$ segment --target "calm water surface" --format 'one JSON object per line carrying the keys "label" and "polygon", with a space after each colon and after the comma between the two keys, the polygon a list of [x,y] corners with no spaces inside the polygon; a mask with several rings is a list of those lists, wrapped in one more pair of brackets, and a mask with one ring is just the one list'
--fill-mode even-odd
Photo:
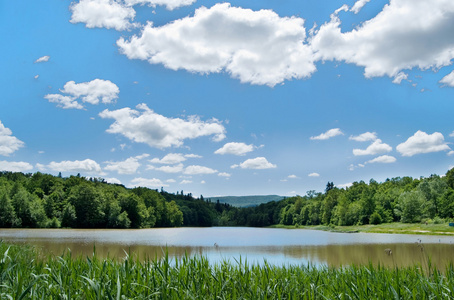
{"label": "calm water surface", "polygon": [[[186,254],[206,256],[212,263],[224,260],[246,259],[250,262],[261,263],[266,259],[270,263],[279,265],[286,264],[307,264],[336,266],[356,264],[379,263],[389,266],[397,265],[401,266],[412,265],[416,262],[424,264],[429,255],[433,264],[443,268],[449,262],[454,261],[454,237],[444,236],[358,233],[337,233],[314,230],[298,229],[245,228],[231,227],[214,227],[212,228],[174,228],[127,230],[38,229],[0,229],[0,239],[14,243],[24,243],[37,246],[48,252],[59,255],[70,249],[73,255],[92,255],[95,245],[97,255],[103,257],[114,257],[121,258],[125,256],[125,251],[142,258],[149,258],[161,257],[166,247],[170,257],[180,257]],[[386,249],[391,249],[392,254],[388,255]]]}

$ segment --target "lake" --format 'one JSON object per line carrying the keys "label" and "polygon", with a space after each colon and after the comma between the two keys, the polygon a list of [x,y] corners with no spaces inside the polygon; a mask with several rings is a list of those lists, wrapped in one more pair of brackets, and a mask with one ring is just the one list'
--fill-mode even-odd
{"label": "lake", "polygon": [[0,229],[0,239],[12,243],[36,245],[47,253],[59,255],[70,249],[73,255],[92,255],[95,246],[97,255],[102,257],[121,258],[125,256],[125,251],[137,256],[141,259],[162,257],[166,247],[170,257],[180,257],[186,254],[206,256],[210,262],[219,262],[223,260],[235,261],[240,259],[262,264],[265,259],[269,263],[278,265],[287,264],[306,264],[338,266],[356,264],[378,263],[388,266],[407,266],[418,262],[425,264],[429,255],[434,265],[443,268],[449,262],[454,261],[454,237],[446,236],[359,233],[337,233],[314,230],[300,229],[251,228],[237,227],[212,227],[210,228],[167,228],[127,230],[97,229]]}

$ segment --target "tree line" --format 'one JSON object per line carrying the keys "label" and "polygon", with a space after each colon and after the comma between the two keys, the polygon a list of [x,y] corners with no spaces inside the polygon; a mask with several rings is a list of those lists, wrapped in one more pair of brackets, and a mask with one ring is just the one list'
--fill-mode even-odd
{"label": "tree line", "polygon": [[279,224],[288,225],[339,225],[376,224],[394,222],[439,222],[454,219],[454,169],[450,169],[445,176],[432,175],[426,178],[397,177],[379,183],[372,179],[367,184],[363,181],[355,182],[348,188],[337,188],[333,182],[328,182],[324,192],[308,191],[306,195],[287,198],[262,204],[254,207],[240,208],[211,199],[205,199],[202,195],[196,198],[190,193],[179,192],[173,193],[140,187],[130,189],[120,184],[110,184],[101,178],[86,178],[79,175],[66,177],[40,173],[0,172],[0,228],[139,228],[197,226],[248,226],[261,227]]}

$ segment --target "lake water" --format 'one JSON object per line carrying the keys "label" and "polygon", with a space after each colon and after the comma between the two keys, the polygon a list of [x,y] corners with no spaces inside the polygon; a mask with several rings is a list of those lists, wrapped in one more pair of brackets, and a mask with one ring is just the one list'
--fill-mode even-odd
{"label": "lake water", "polygon": [[[46,252],[60,255],[69,249],[75,255],[92,255],[95,245],[97,256],[121,258],[125,256],[125,251],[142,259],[148,258],[162,257],[166,247],[170,257],[180,257],[186,254],[206,256],[210,262],[219,262],[223,260],[247,259],[249,263],[263,263],[265,259],[269,263],[278,265],[287,264],[306,264],[335,266],[357,264],[378,263],[388,266],[404,266],[418,263],[425,264],[428,255],[434,265],[443,268],[449,262],[454,261],[454,237],[446,236],[358,233],[337,233],[314,230],[229,227],[214,227],[210,228],[168,228],[129,230],[98,229],[94,230],[78,229],[0,229],[0,239],[8,242],[30,244],[41,248]],[[391,254],[385,249],[391,249]]]}

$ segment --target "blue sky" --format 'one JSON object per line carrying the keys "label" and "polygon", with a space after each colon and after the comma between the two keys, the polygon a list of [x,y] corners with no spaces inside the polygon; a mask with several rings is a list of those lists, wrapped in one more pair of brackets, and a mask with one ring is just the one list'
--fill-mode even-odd
{"label": "blue sky", "polygon": [[199,0],[132,0],[30,1],[0,1],[0,33],[3,38],[0,54],[2,93],[0,104],[0,170],[18,171],[98,177],[130,187],[139,186],[192,193],[197,196],[274,194],[285,195],[303,195],[309,190],[322,191],[329,180],[341,188],[355,181],[373,179],[380,181],[399,176],[426,176],[445,173],[454,166],[454,125],[452,121],[454,86],[454,3],[450,1],[399,0],[319,1],[265,0],[218,2]]}

